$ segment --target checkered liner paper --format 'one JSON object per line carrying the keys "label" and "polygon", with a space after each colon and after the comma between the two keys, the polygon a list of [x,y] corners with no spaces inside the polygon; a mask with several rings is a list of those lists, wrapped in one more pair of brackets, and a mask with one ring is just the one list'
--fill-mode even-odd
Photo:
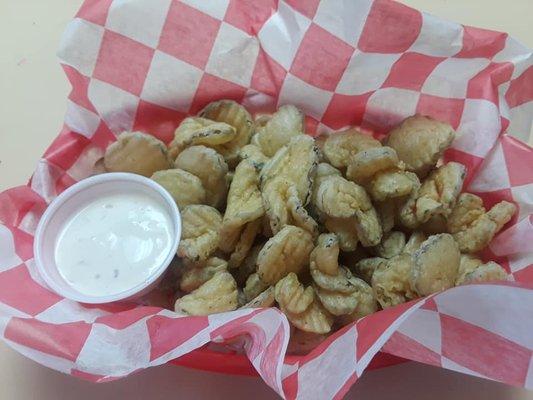
{"label": "checkered liner paper", "polygon": [[[176,358],[210,342],[223,342],[239,338],[249,359],[265,382],[284,398],[341,398],[362,373],[378,350],[405,358],[518,386],[533,388],[533,149],[503,132],[524,138],[530,133],[533,111],[533,53],[508,35],[449,22],[390,1],[292,0],[279,1],[199,0],[87,0],[67,28],[58,53],[72,87],[63,130],[42,157],[29,184],[0,193],[0,334],[11,347],[43,365],[93,381],[109,381]],[[459,133],[446,157],[468,165],[467,190],[481,196],[489,206],[502,199],[516,202],[520,212],[494,240],[483,256],[499,261],[512,275],[514,282],[462,286],[369,316],[339,331],[309,355],[294,361],[284,360],[289,336],[289,323],[277,309],[243,310],[203,317],[180,317],[168,310],[127,304],[88,306],[65,299],[48,290],[35,269],[31,247],[36,225],[48,203],[63,189],[88,176],[108,144],[123,130],[144,130],[168,142],[180,121],[214,99],[233,98],[253,111],[273,111],[280,104],[295,104],[307,114],[307,131],[313,135],[355,124],[371,130],[379,137],[404,118],[418,112],[449,122]]]}

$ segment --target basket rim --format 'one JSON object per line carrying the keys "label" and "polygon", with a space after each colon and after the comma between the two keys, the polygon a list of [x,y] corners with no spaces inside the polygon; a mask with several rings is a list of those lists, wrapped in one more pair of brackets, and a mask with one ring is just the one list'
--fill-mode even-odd
{"label": "basket rim", "polygon": [[[253,376],[259,376],[257,372],[245,354],[231,353],[223,353],[208,348],[204,346],[194,350],[178,358],[169,361],[168,363],[171,364],[201,371],[221,373],[230,375]],[[380,369],[411,361],[385,352],[377,352],[365,370],[371,370]],[[295,364],[303,359],[306,356],[298,355],[285,355],[285,362],[289,364]]]}

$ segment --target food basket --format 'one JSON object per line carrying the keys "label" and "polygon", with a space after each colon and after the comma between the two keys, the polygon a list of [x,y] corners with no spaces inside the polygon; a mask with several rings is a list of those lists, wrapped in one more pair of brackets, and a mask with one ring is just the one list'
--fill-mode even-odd
{"label": "food basket", "polygon": [[[170,362],[199,369],[237,374],[255,373],[284,398],[341,398],[366,369],[382,367],[409,359],[518,386],[532,387],[533,273],[533,200],[533,150],[515,137],[527,138],[532,124],[533,77],[532,52],[506,34],[462,25],[440,19],[391,1],[252,1],[141,0],[107,1],[87,0],[67,27],[58,54],[71,86],[63,130],[40,159],[29,183],[0,193],[0,331],[5,342],[19,352],[48,367],[95,382],[117,379],[153,366]],[[294,104],[306,114],[306,131],[312,135],[356,125],[380,138],[407,116],[419,113],[450,123],[459,134],[444,158],[461,162],[469,168],[464,188],[482,197],[487,207],[503,199],[514,202],[520,211],[484,252],[483,258],[496,260],[512,275],[512,281],[461,286],[379,312],[340,329],[307,356],[285,356],[290,331],[286,317],[276,309],[248,309],[201,317],[181,317],[166,309],[135,304],[84,305],[62,298],[47,288],[35,270],[32,243],[36,226],[47,204],[67,187],[93,173],[93,165],[122,130],[144,130],[169,143],[179,122],[214,100],[235,99],[254,113],[271,112],[281,104]],[[241,344],[242,353],[220,349],[228,342]]]}

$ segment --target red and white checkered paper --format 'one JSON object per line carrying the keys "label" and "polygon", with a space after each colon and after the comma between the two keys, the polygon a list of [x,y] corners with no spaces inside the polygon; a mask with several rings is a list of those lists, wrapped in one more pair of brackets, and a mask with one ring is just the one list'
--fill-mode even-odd
{"label": "red and white checkered paper", "polygon": [[[458,25],[390,1],[202,0],[87,0],[67,28],[58,54],[72,86],[64,128],[41,159],[29,184],[0,193],[0,335],[17,351],[49,367],[93,381],[112,380],[169,361],[210,342],[223,342],[241,336],[248,357],[266,383],[286,399],[340,398],[361,375],[378,350],[414,360],[519,386],[533,387],[533,173],[533,149],[503,132],[524,138],[529,134],[533,113],[533,72],[531,51],[503,33]],[[36,225],[47,204],[62,190],[89,175],[94,162],[122,130],[144,130],[168,142],[180,121],[214,99],[233,98],[254,111],[271,111],[281,104],[295,104],[307,114],[307,130],[312,134],[358,124],[380,136],[405,117],[420,112],[451,123],[459,135],[445,157],[468,165],[467,189],[483,197],[489,205],[504,198],[518,204],[520,212],[491,244],[484,256],[496,260],[512,273],[515,282],[459,287],[369,316],[335,334],[309,355],[294,361],[283,361],[289,336],[288,320],[276,309],[242,310],[205,317],[181,317],[168,310],[125,304],[90,306],[67,300],[47,289],[35,270],[31,245]]]}

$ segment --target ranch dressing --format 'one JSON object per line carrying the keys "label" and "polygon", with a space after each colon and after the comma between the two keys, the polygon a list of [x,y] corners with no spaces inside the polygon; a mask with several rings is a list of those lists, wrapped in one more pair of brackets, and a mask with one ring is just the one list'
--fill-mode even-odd
{"label": "ranch dressing", "polygon": [[77,212],[63,226],[57,238],[54,254],[57,267],[60,274],[73,288],[86,295],[101,296],[117,294],[134,287],[147,280],[166,258],[172,246],[173,225],[169,215],[162,205],[148,195],[140,194],[114,194],[96,200]]}

